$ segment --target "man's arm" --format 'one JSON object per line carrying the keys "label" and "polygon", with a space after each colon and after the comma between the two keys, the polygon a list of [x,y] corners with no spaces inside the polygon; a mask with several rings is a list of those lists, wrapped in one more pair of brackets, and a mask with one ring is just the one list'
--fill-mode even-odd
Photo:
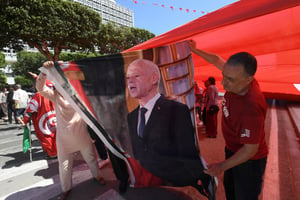
{"label": "man's arm", "polygon": [[[49,89],[46,85],[46,83],[47,75],[42,72],[41,72],[38,77],[36,81],[36,88],[39,93],[43,96],[51,101],[55,102],[55,94],[53,90]],[[43,65],[43,67],[48,68],[50,68],[54,66],[54,63],[51,61],[46,61]]]}
{"label": "man's arm", "polygon": [[209,165],[207,170],[205,170],[205,174],[206,173],[213,176],[217,176],[221,174],[222,172],[227,170],[238,165],[247,161],[253,157],[257,152],[258,150],[259,144],[244,144],[244,146],[231,157],[222,162],[214,164]]}
{"label": "man's arm", "polygon": [[193,52],[204,59],[206,61],[216,66],[218,69],[223,70],[223,67],[226,62],[225,60],[216,54],[204,51],[196,48],[196,42],[194,40],[190,40],[189,44],[192,51]]}

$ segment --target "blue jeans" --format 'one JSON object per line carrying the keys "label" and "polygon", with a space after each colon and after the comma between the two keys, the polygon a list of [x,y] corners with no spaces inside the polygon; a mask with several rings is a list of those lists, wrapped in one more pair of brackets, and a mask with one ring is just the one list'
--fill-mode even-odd
{"label": "blue jeans", "polygon": [[12,117],[14,113],[14,117],[16,124],[17,122],[15,111],[13,107],[11,106],[13,105],[8,105],[8,120],[11,125],[12,121]]}
{"label": "blue jeans", "polygon": [[[248,160],[248,161],[230,169],[224,172],[224,186],[227,200],[258,200],[259,195],[261,191],[263,181],[263,177],[265,170],[266,165],[267,157],[261,159],[255,160]],[[234,153],[225,148],[226,159],[232,156]]]}
{"label": "blue jeans", "polygon": [[22,114],[23,118],[25,113],[26,108],[18,108],[20,109],[16,109],[15,115],[17,115],[14,117],[20,117]]}

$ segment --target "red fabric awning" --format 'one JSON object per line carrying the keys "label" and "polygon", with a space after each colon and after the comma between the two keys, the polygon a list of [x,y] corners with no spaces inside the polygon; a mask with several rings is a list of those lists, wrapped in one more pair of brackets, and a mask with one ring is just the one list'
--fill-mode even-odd
{"label": "red fabric awning", "polygon": [[[257,57],[258,63],[258,69],[256,77],[260,84],[263,92],[270,98],[275,98],[300,101],[300,92],[295,86],[295,84],[300,84],[300,0],[242,0],[199,18],[170,31],[149,40],[126,51],[131,51],[156,47],[166,45],[180,41],[192,39],[197,42],[197,47],[207,51],[216,53],[226,59],[234,53],[241,51],[246,51],[251,53]],[[222,90],[221,82],[222,78],[221,72],[194,54],[195,80],[201,85],[203,80],[212,75],[216,77],[218,87]]]}

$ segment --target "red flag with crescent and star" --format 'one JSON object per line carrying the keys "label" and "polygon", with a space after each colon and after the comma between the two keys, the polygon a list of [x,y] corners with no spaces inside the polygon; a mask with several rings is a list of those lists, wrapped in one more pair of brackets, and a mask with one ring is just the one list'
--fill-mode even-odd
{"label": "red flag with crescent and star", "polygon": [[39,93],[37,92],[31,99],[25,112],[25,116],[23,120],[25,124],[29,122],[30,118],[32,120],[36,134],[38,138],[42,145],[43,150],[51,157],[53,157],[57,155],[56,141],[56,117],[54,103],[45,98]]}

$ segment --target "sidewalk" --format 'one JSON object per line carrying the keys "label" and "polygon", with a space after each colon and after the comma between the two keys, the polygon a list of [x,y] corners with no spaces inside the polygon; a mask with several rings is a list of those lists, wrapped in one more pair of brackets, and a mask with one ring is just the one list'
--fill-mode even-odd
{"label": "sidewalk", "polygon": [[[198,127],[198,133],[201,155],[207,163],[214,163],[222,161],[225,159],[224,154],[225,140],[224,142],[223,136],[221,132],[221,124],[220,126],[221,118],[221,112],[219,112],[218,117],[218,126],[217,133],[218,133],[216,138],[210,138],[206,137],[205,126],[202,125]],[[216,199],[219,200],[225,200],[225,193],[223,185],[223,175],[222,175],[218,177],[217,176],[218,182],[218,186],[216,195]]]}
{"label": "sidewalk", "polygon": [[[269,106],[265,125],[266,137],[269,148],[269,153],[261,196],[261,200],[286,200],[291,199],[296,200],[300,200],[300,161],[299,157],[300,153],[299,136],[294,134],[299,134],[300,128],[300,104],[294,104],[292,105],[282,106],[277,105],[276,107]],[[221,117],[219,111],[218,122],[218,133],[217,138],[207,138],[205,135],[205,127],[201,126],[199,128],[199,139],[201,154],[208,163],[212,163],[224,160],[224,152],[225,142],[221,133]],[[222,175],[218,177],[219,183],[217,193],[217,200],[222,200],[226,199],[223,184],[223,177]]]}
{"label": "sidewalk", "polygon": [[[300,152],[298,144],[291,133],[291,118],[288,117],[288,112],[286,108],[273,109],[269,108],[266,121],[266,130],[270,153],[273,157],[267,166],[262,198],[264,200],[288,199],[299,200],[299,188],[300,166],[299,159]],[[167,200],[206,200],[207,198],[198,193],[193,187],[183,187],[179,188],[169,187],[143,188],[128,188],[127,192],[123,195],[118,194],[118,182],[113,172],[111,165],[109,164],[102,168],[101,172],[107,183],[104,187],[93,181],[90,172],[88,168],[80,156],[79,156],[73,171],[73,189],[68,199],[73,200],[89,199],[102,200],[158,200],[162,199]],[[57,161],[51,161],[48,167],[42,170],[35,172],[35,176],[38,175],[44,177],[44,180],[29,188],[14,192],[14,194],[8,196],[7,200],[25,199],[21,197],[28,195],[33,195],[33,199],[40,199],[42,194],[44,199],[49,199],[54,200],[61,191],[59,181],[57,169]],[[199,142],[202,157],[209,163],[218,162],[224,160],[224,140],[221,132],[220,113],[218,117],[219,122],[217,138],[208,138],[204,135],[206,129],[202,126],[199,127]],[[218,177],[219,184],[217,191],[217,200],[225,200],[225,194],[223,184],[223,176]],[[281,191],[281,195],[274,197],[271,196],[276,194]],[[278,179],[274,181],[274,173]],[[290,192],[297,193],[289,196]],[[50,179],[54,183],[48,183]],[[281,198],[285,195],[289,195],[284,198]],[[290,181],[289,175],[293,180]],[[11,129],[15,125],[11,127],[6,126]]]}
{"label": "sidewalk", "polygon": [[[118,192],[119,183],[114,174],[112,167],[110,163],[104,166],[101,170],[102,175],[106,181],[106,185],[104,186],[98,184],[93,180],[89,169],[79,153],[78,154],[74,162],[72,179],[73,183],[72,191],[68,199],[71,200],[93,199],[98,200],[140,200],[141,198],[144,200],[162,199],[167,200],[206,200],[207,198],[200,194],[199,194],[197,190],[191,187],[166,187],[144,188],[129,188],[125,194],[121,195]],[[29,199],[33,200],[46,199],[55,200],[61,192],[60,183],[58,173],[58,164],[57,160],[45,160],[44,156],[35,152],[34,151],[32,163],[29,159],[29,153],[25,154],[26,161],[12,167],[11,165],[13,161],[4,161],[7,168],[2,167],[1,174],[4,173],[0,181],[1,185],[4,184],[1,190],[6,194],[0,198],[6,200]],[[18,144],[17,149],[18,153],[24,158],[24,155],[21,149],[22,131],[17,124],[12,124],[10,125],[0,120],[1,135],[11,135],[13,131],[17,136]],[[13,162],[19,162],[17,157]],[[37,139],[33,133],[34,140],[38,140]],[[11,163],[8,167],[7,163]],[[12,190],[14,189],[11,188],[21,188]]]}

